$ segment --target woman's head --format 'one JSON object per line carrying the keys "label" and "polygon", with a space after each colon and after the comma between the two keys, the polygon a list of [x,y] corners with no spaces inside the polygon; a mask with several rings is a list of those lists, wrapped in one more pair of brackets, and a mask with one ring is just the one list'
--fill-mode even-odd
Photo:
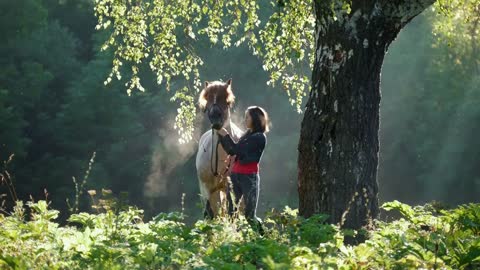
{"label": "woman's head", "polygon": [[245,113],[245,121],[246,127],[252,131],[253,132],[260,132],[265,133],[269,131],[269,118],[267,113],[263,108],[256,106],[252,106],[248,107]]}

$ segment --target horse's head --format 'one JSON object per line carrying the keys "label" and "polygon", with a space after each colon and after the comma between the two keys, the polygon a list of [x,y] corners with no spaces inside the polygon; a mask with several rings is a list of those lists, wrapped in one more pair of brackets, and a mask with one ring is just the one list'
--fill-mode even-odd
{"label": "horse's head", "polygon": [[230,78],[226,83],[218,81],[210,82],[205,82],[205,87],[200,94],[199,101],[199,105],[202,110],[207,113],[209,119],[211,123],[213,128],[218,129],[222,127],[227,119],[229,118],[230,114],[229,110],[232,106],[234,102],[235,97],[232,91],[231,84],[232,80]]}

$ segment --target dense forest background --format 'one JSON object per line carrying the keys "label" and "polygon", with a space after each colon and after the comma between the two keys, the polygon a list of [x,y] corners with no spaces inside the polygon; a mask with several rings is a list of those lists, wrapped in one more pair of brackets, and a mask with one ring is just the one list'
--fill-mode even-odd
{"label": "dense forest background", "polygon": [[[20,199],[45,198],[45,188],[55,209],[67,210],[66,198],[73,202],[75,195],[74,177],[78,183],[83,181],[91,159],[95,155],[84,189],[110,189],[116,194],[126,190],[130,203],[145,209],[147,215],[181,209],[183,193],[185,211],[193,220],[202,216],[195,167],[196,142],[209,126],[199,112],[194,140],[188,144],[178,145],[178,134],[173,128],[176,104],[169,101],[174,94],[157,85],[152,74],[141,74],[146,93],[135,91],[129,98],[123,82],[113,82],[105,87],[104,82],[111,69],[111,54],[99,50],[104,34],[95,31],[96,19],[93,15],[93,0],[0,0],[0,32],[3,38],[0,44],[0,160],[5,161],[14,153],[13,160],[6,165]],[[417,18],[404,29],[390,49],[383,68],[380,137],[380,160],[378,176],[381,201],[396,199],[413,204],[436,200],[449,205],[479,201],[480,183],[480,143],[477,135],[480,131],[480,81],[478,45],[470,40],[448,40],[434,35],[433,26],[440,19],[431,9]],[[262,70],[261,62],[243,47],[226,51],[205,41],[197,46],[198,52],[206,60],[201,72],[203,80],[225,80],[232,77],[237,100],[233,113],[234,122],[242,126],[243,112],[251,104],[263,106],[269,113],[273,122],[261,168],[260,217],[265,210],[286,205],[297,206],[296,174],[297,144],[302,116],[289,103],[285,91],[265,85],[269,75]],[[80,208],[88,210],[88,198],[84,192]],[[8,194],[4,184],[0,189],[0,194]],[[7,195],[0,200],[10,200]]]}

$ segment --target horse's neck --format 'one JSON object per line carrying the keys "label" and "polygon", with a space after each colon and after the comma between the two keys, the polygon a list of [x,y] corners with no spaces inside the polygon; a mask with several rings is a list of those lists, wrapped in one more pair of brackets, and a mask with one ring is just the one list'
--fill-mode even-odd
{"label": "horse's neck", "polygon": [[232,122],[230,118],[229,117],[225,123],[224,128],[231,134],[233,138],[238,139],[241,135],[241,131],[238,126],[237,126]]}
{"label": "horse's neck", "polygon": [[234,125],[229,117],[225,122],[224,126],[223,126],[227,131],[231,132],[232,130],[232,125]]}

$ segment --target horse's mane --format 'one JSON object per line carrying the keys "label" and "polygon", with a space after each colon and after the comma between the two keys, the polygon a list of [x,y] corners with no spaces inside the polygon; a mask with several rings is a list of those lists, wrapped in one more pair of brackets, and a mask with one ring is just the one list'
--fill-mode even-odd
{"label": "horse's mane", "polygon": [[218,103],[225,103],[230,109],[233,105],[235,100],[231,85],[231,79],[225,83],[220,81],[206,82],[205,84],[205,88],[201,91],[198,102],[200,109],[204,110],[209,100],[209,98],[211,102],[216,95]]}

